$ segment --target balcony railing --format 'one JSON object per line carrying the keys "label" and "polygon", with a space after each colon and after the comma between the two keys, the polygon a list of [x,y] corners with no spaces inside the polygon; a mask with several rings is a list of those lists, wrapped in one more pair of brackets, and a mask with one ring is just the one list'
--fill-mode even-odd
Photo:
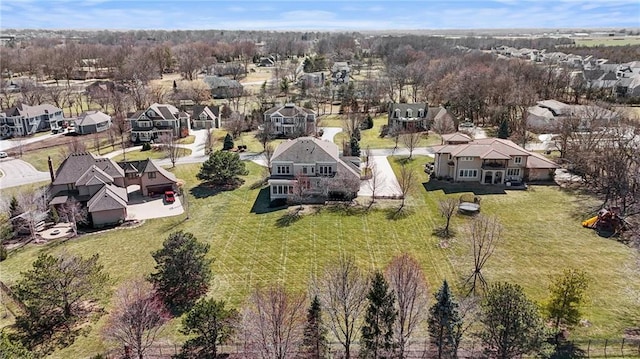
{"label": "balcony railing", "polygon": [[483,162],[482,167],[482,169],[505,169],[507,166],[507,162],[505,161],[499,161],[501,162],[495,161],[486,161],[488,162]]}

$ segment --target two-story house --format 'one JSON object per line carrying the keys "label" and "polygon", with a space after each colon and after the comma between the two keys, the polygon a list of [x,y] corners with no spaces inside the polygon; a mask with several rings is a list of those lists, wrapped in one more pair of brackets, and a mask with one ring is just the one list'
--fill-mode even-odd
{"label": "two-story house", "polygon": [[360,172],[358,167],[352,163],[340,157],[338,146],[332,142],[326,141],[312,137],[301,137],[294,140],[290,140],[280,144],[275,151],[271,159],[271,168],[269,182],[270,200],[285,199],[303,202],[321,200],[329,198],[355,198],[360,186]]}
{"label": "two-story house", "polygon": [[86,111],[78,116],[74,121],[75,125],[75,132],[79,134],[89,134],[101,132],[108,130],[111,126],[111,116],[108,115],[100,111]]}
{"label": "two-story house", "polygon": [[314,134],[316,130],[316,115],[314,111],[290,103],[280,106],[276,106],[264,112],[264,125],[272,135],[286,137],[297,137],[305,135]]}
{"label": "two-story house", "polygon": [[147,109],[130,114],[128,119],[131,127],[131,140],[136,143],[141,142],[150,142],[159,138],[164,134],[171,134],[178,137],[187,137],[190,127],[190,116],[186,113],[169,104],[160,104],[154,103]]}
{"label": "two-story house", "polygon": [[390,103],[388,113],[388,124],[389,128],[399,129],[403,131],[413,132],[418,131],[426,131],[429,127],[429,122],[428,113],[429,109],[427,103]]}
{"label": "two-story house", "polygon": [[335,85],[349,84],[350,68],[348,62],[335,62],[331,68],[331,73],[332,83]]}
{"label": "two-story house", "polygon": [[6,138],[16,136],[27,136],[40,132],[49,130],[56,132],[61,131],[64,120],[63,110],[49,104],[44,104],[35,106],[31,106],[24,104],[18,104],[17,106],[0,111],[0,138]]}
{"label": "two-story house", "polygon": [[191,110],[191,128],[195,130],[202,129],[212,129],[221,127],[221,121],[219,115],[220,115],[218,106],[212,106],[194,105]]}
{"label": "two-story house", "polygon": [[514,182],[531,181],[543,181],[552,180],[557,165],[543,156],[526,150],[509,140],[494,138],[489,138],[473,140],[464,134],[456,133],[443,135],[444,145],[434,147],[435,154],[434,165],[434,175],[439,178],[446,178],[458,182],[478,182],[484,184],[502,184]]}

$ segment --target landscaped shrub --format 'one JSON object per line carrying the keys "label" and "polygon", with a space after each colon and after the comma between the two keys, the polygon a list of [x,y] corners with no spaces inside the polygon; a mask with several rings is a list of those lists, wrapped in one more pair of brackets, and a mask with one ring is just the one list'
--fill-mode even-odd
{"label": "landscaped shrub", "polygon": [[7,257],[8,253],[7,254],[7,249],[2,245],[0,245],[0,261],[4,261]]}
{"label": "landscaped shrub", "polygon": [[147,142],[146,142],[142,144],[142,151],[146,151],[151,150],[151,144]]}

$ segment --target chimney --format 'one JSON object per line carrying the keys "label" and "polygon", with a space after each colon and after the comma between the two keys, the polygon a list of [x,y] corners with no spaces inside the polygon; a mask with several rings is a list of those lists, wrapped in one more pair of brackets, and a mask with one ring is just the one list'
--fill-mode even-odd
{"label": "chimney", "polygon": [[52,160],[50,156],[48,156],[48,165],[51,181],[53,183],[55,179],[55,177],[53,167]]}

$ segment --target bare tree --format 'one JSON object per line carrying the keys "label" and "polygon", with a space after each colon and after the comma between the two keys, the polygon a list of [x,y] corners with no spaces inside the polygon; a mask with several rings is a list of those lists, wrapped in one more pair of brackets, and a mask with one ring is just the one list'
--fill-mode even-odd
{"label": "bare tree", "polygon": [[407,253],[403,254],[394,258],[387,268],[385,273],[390,287],[396,295],[396,300],[395,304],[398,315],[394,324],[394,335],[397,346],[397,352],[398,358],[405,359],[407,349],[411,346],[415,333],[425,321],[427,319],[428,299],[428,294],[426,278],[417,260]]}
{"label": "bare tree", "polygon": [[446,198],[438,201],[438,209],[442,217],[446,218],[446,224],[442,231],[442,236],[446,238],[450,236],[450,221],[458,205],[458,201],[453,198]]}
{"label": "bare tree", "polygon": [[59,208],[59,215],[67,221],[73,223],[73,233],[75,237],[77,234],[77,229],[78,223],[82,224],[87,223],[88,217],[88,213],[86,208],[82,204],[72,197]]}
{"label": "bare tree", "polygon": [[279,359],[294,358],[298,348],[302,342],[305,320],[305,294],[287,293],[283,286],[277,286],[256,290],[251,297],[249,306],[245,310],[243,317],[243,325],[244,335],[250,348],[254,348],[261,358],[274,358]]}
{"label": "bare tree", "polygon": [[455,124],[453,120],[448,116],[441,116],[435,118],[431,126],[431,130],[437,134],[440,135],[451,133],[455,132]]}
{"label": "bare tree", "polygon": [[271,167],[271,157],[272,157],[275,150],[275,146],[272,144],[268,143],[264,145],[264,150],[262,154],[262,155],[265,161],[266,167],[270,173]]}
{"label": "bare tree", "polygon": [[328,265],[323,276],[318,282],[316,288],[318,296],[330,319],[327,323],[329,329],[343,346],[345,359],[351,359],[351,345],[355,341],[359,326],[355,324],[359,321],[366,304],[367,286],[367,281],[356,265],[354,258],[341,256],[339,262]]}
{"label": "bare tree", "polygon": [[172,162],[172,167],[175,167],[175,164],[179,157],[181,157],[184,152],[184,148],[180,147],[177,141],[177,137],[172,132],[168,132],[160,135],[160,141],[162,149],[166,156]]}
{"label": "bare tree", "polygon": [[234,112],[227,118],[227,120],[225,124],[225,128],[230,132],[235,140],[245,129],[245,122],[243,117],[240,113]]}
{"label": "bare tree", "polygon": [[215,137],[213,134],[211,127],[211,123],[207,121],[206,128],[205,149],[205,155],[207,155],[212,151],[214,146],[215,146]]}
{"label": "bare tree", "polygon": [[86,152],[87,148],[84,142],[77,137],[73,137],[65,144],[67,145],[58,149],[61,160],[66,159],[69,155],[73,154]]}
{"label": "bare tree", "polygon": [[129,357],[131,350],[138,359],[143,359],[146,352],[152,346],[162,329],[164,323],[168,321],[169,315],[163,303],[158,297],[150,283],[141,278],[127,281],[118,289],[113,304],[113,308],[103,332],[105,338],[122,346],[124,356]]}
{"label": "bare tree", "polygon": [[32,240],[35,239],[39,224],[46,219],[47,214],[46,191],[45,187],[33,190],[20,192],[17,197],[19,208],[21,213],[18,217],[21,219],[14,220],[19,229],[26,230],[30,235]]}
{"label": "bare tree", "polygon": [[401,204],[398,210],[399,213],[404,207],[407,195],[412,191],[415,184],[415,178],[414,173],[407,165],[403,164],[400,169],[400,172],[398,178],[398,185],[401,195]]}
{"label": "bare tree", "polygon": [[479,215],[470,222],[468,229],[470,242],[471,242],[474,268],[472,274],[466,279],[465,284],[469,286],[468,294],[477,294],[477,287],[480,286],[484,291],[487,287],[487,283],[481,271],[490,257],[494,252],[501,238],[502,226],[496,217],[488,217]]}
{"label": "bare tree", "polygon": [[421,138],[422,133],[420,132],[406,132],[408,133],[404,133],[400,136],[403,143],[407,148],[409,151],[409,157],[407,158],[411,159],[414,149],[419,145]]}
{"label": "bare tree", "polygon": [[373,155],[371,150],[368,146],[365,151],[366,160],[365,165],[365,169],[368,173],[367,174],[367,186],[371,191],[371,199],[367,208],[371,208],[375,202],[376,194],[382,183],[382,174],[378,169],[376,163],[372,159]]}

